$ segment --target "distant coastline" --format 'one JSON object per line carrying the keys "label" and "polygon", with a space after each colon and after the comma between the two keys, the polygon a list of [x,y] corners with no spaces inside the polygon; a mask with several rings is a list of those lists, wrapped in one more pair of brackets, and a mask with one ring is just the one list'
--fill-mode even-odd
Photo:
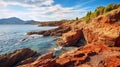
{"label": "distant coastline", "polygon": [[32,20],[25,21],[20,19],[16,17],[12,17],[8,18],[0,19],[0,24],[35,24],[36,21]]}

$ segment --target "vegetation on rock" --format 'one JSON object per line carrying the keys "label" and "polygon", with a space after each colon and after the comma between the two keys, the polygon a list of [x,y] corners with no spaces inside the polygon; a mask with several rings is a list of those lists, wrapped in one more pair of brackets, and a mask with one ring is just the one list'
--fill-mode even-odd
{"label": "vegetation on rock", "polygon": [[120,4],[109,4],[109,5],[105,7],[103,6],[97,7],[94,12],[89,11],[86,15],[86,16],[82,18],[82,19],[86,21],[86,23],[89,23],[91,19],[92,19],[98,16],[106,13],[110,11],[115,9],[120,8]]}

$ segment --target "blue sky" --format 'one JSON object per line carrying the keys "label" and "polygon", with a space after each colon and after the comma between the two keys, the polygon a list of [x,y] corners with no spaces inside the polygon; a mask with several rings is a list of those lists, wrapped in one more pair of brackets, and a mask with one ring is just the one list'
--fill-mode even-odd
{"label": "blue sky", "polygon": [[20,18],[24,20],[30,20],[45,21],[52,21],[56,20],[69,19],[74,19],[76,17],[80,17],[78,18],[85,16],[85,14],[89,11],[94,11],[95,8],[99,6],[106,6],[111,3],[115,3],[120,4],[120,0],[0,0],[0,18],[3,18],[16,17]]}

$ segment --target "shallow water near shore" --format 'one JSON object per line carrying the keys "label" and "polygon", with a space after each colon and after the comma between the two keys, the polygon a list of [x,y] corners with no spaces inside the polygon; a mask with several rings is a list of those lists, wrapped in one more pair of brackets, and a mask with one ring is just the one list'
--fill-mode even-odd
{"label": "shallow water near shore", "polygon": [[50,48],[52,48],[57,47],[54,40],[57,38],[55,37],[49,37],[51,36],[47,37],[43,37],[40,35],[41,36],[36,35],[38,36],[34,35],[35,36],[26,36],[25,34],[26,32],[37,31],[47,30],[55,28],[58,28],[56,27],[47,27],[49,26],[45,27],[39,27],[36,25],[0,25],[0,55],[3,54],[13,52],[15,50],[23,48],[30,48],[38,52],[42,52],[44,53],[46,51]]}

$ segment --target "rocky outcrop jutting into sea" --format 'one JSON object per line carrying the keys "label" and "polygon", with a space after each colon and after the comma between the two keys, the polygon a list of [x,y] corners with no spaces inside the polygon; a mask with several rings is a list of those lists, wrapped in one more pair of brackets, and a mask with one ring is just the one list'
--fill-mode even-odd
{"label": "rocky outcrop jutting into sea", "polygon": [[[51,30],[38,32],[29,32],[28,35],[37,34],[42,34],[45,36],[50,36],[48,35],[55,36],[60,36],[62,37],[57,40],[57,44],[61,46],[76,46],[82,43],[86,45],[83,46],[82,44],[76,51],[69,53],[64,53],[58,57],[56,57],[55,58],[54,53],[50,53],[40,56],[35,57],[31,57],[37,53],[27,48],[16,51],[10,54],[5,54],[0,56],[0,67],[8,67],[12,66],[23,67],[120,67],[120,8],[117,9],[113,10],[105,14],[104,14],[92,19],[89,23],[84,22],[86,21],[82,21],[76,20],[76,21],[72,23],[70,22],[66,22],[62,24],[61,25],[59,28]],[[84,43],[83,40],[85,41]]]}
{"label": "rocky outcrop jutting into sea", "polygon": [[26,48],[22,48],[24,49],[17,50],[12,53],[8,54],[4,54],[0,56],[0,67],[11,67],[16,65],[23,60],[24,60],[33,56],[37,53],[36,52],[31,50],[32,49]]}
{"label": "rocky outcrop jutting into sea", "polygon": [[[71,53],[65,53],[60,56],[57,58],[51,57],[50,55],[51,58],[42,59],[36,60],[34,62],[18,66],[19,67],[40,67],[38,66],[47,67],[119,67],[120,65],[120,31],[120,20],[119,22],[120,16],[120,9],[116,9],[104,15],[100,15],[100,16],[94,19],[89,23],[81,22],[70,23],[69,25],[71,28],[71,30],[66,33],[63,33],[61,38],[57,40],[57,43],[61,46],[70,46],[74,44],[74,47],[76,44],[80,44],[80,42],[78,42],[81,37],[84,37],[87,43],[85,46],[82,46],[80,47],[75,51]],[[114,47],[109,47],[109,46],[113,46]],[[67,24],[66,22],[65,24]]]}

